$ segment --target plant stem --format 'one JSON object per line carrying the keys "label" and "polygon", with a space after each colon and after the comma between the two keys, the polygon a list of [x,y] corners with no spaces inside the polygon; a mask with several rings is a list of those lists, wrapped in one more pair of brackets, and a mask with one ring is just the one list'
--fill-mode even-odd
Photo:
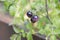
{"label": "plant stem", "polygon": [[13,5],[14,5],[15,0],[10,4],[9,3],[8,10],[9,12],[9,8]]}
{"label": "plant stem", "polygon": [[48,13],[48,5],[47,0],[45,0],[45,3],[47,15],[46,15],[48,20],[49,20],[51,24],[53,24],[50,19]]}

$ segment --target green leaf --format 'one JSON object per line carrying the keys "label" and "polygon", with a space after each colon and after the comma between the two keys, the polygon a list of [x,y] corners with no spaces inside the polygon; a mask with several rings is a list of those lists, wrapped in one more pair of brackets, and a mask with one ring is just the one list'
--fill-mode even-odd
{"label": "green leaf", "polygon": [[58,3],[57,5],[56,3],[56,8],[60,10],[60,3]]}
{"label": "green leaf", "polygon": [[33,40],[33,38],[31,32],[28,32],[27,35],[27,40]]}
{"label": "green leaf", "polygon": [[10,4],[13,4],[14,2],[14,0],[10,0],[9,2],[9,0],[5,0],[4,2],[4,6],[6,10],[10,10],[9,9]]}
{"label": "green leaf", "polygon": [[9,38],[12,40],[21,40],[21,35],[19,34],[14,34]]}
{"label": "green leaf", "polygon": [[15,26],[13,26],[13,28],[16,33],[20,33],[21,32],[20,28],[19,28]]}
{"label": "green leaf", "polygon": [[21,35],[18,35],[16,40],[21,40]]}
{"label": "green leaf", "polygon": [[8,10],[8,6],[11,4],[9,2],[5,1],[4,4],[6,10]]}
{"label": "green leaf", "polygon": [[11,7],[10,5],[9,12],[11,16],[14,16],[15,14],[15,10],[16,10],[14,5],[12,5]]}
{"label": "green leaf", "polygon": [[15,34],[10,37],[11,40],[16,40],[16,39],[18,35]]}
{"label": "green leaf", "polygon": [[27,19],[27,24],[25,25],[27,29],[29,29],[31,32],[33,27],[32,25]]}
{"label": "green leaf", "polygon": [[27,5],[26,4],[29,2],[26,0],[21,0],[21,4],[23,7]]}
{"label": "green leaf", "polygon": [[38,24],[38,27],[36,28],[43,29],[47,26],[45,25],[49,23],[49,20],[45,17],[41,17],[43,18],[40,18],[37,24]]}
{"label": "green leaf", "polygon": [[26,37],[26,34],[24,30],[23,29],[21,30],[22,36],[22,37]]}
{"label": "green leaf", "polygon": [[53,36],[50,36],[50,40],[57,40],[56,36],[55,35],[51,35]]}
{"label": "green leaf", "polygon": [[18,25],[23,23],[22,18],[21,20],[20,15],[18,18],[16,14],[16,16],[13,20],[13,24]]}

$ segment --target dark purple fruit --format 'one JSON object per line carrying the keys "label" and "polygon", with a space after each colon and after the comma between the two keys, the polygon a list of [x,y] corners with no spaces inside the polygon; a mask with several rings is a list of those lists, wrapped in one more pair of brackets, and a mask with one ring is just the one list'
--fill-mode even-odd
{"label": "dark purple fruit", "polygon": [[33,15],[35,16],[32,16],[31,21],[33,23],[37,22],[39,18],[37,15]]}
{"label": "dark purple fruit", "polygon": [[30,19],[33,15],[31,11],[28,11],[27,14],[27,15]]}

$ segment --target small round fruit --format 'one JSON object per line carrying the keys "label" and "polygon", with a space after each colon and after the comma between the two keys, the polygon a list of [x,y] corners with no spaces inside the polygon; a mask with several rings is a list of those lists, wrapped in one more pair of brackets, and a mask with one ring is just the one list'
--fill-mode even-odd
{"label": "small round fruit", "polygon": [[28,11],[27,14],[27,15],[30,19],[33,15],[31,11]]}
{"label": "small round fruit", "polygon": [[32,16],[31,21],[33,23],[37,22],[39,18],[37,15],[33,15],[35,16]]}

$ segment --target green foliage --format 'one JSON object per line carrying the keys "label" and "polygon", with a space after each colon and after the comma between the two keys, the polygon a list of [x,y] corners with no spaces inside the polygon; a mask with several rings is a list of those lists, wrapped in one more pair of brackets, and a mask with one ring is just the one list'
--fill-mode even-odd
{"label": "green foliage", "polygon": [[27,40],[33,40],[31,32],[28,32],[27,35]]}
{"label": "green foliage", "polygon": [[13,27],[13,28],[16,33],[20,33],[21,31],[18,27],[14,26]]}
{"label": "green foliage", "polygon": [[15,40],[17,36],[16,34],[12,35],[10,38],[11,40]]}
{"label": "green foliage", "polygon": [[[24,32],[26,31],[23,29],[18,28],[21,26],[13,26],[14,31],[17,33],[22,33],[20,34],[24,37],[27,37],[28,40],[34,40],[32,38],[32,34],[35,33],[36,33],[35,27],[37,30],[38,28],[37,32],[43,35],[46,35],[48,39],[49,34],[50,36],[51,34],[50,39],[51,40],[57,40],[56,36],[54,35],[58,35],[60,34],[59,30],[60,32],[60,1],[58,0],[49,0],[47,1],[48,5],[47,3],[48,11],[48,15],[50,19],[50,20],[46,17],[47,15],[46,8],[47,10],[46,6],[46,2],[45,4],[46,0],[33,0],[33,3],[32,0],[28,1],[30,0],[4,0],[4,5],[6,10],[9,11],[9,14],[14,17],[13,18],[12,24],[15,25],[22,25],[26,28],[28,28],[25,30],[29,29],[28,32]],[[33,12],[34,15],[38,15],[39,17],[39,19],[37,23],[37,26],[34,27],[31,22],[29,18],[28,20],[27,17],[25,17],[26,12],[29,11],[29,10]],[[18,34],[17,34],[13,36],[11,40],[15,40],[16,38],[17,35],[17,40],[21,39],[19,35],[18,37]],[[52,25],[50,22],[50,21],[53,23]],[[27,22],[26,23],[25,22],[26,20]],[[25,25],[24,26],[24,22],[25,24]],[[60,36],[59,36],[59,37],[60,37]]]}
{"label": "green foliage", "polygon": [[55,35],[52,35],[50,38],[50,40],[57,40]]}
{"label": "green foliage", "polygon": [[21,35],[19,34],[15,34],[11,36],[10,39],[13,40],[21,40]]}

